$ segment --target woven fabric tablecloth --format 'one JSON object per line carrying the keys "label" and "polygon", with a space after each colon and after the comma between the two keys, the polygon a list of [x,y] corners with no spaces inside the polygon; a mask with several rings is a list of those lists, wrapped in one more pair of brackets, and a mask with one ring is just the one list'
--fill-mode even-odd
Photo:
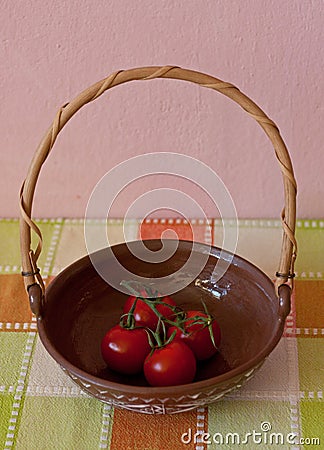
{"label": "woven fabric tablecloth", "polygon": [[[113,408],[87,396],[69,379],[45,351],[38,337],[36,323],[30,312],[20,273],[19,234],[18,220],[0,220],[1,239],[0,251],[0,449],[61,449],[162,450],[237,448],[263,449],[280,448],[294,449],[303,448],[324,448],[324,407],[323,396],[324,366],[324,220],[305,220],[297,222],[297,237],[299,244],[299,255],[296,266],[297,273],[291,313],[288,317],[283,338],[257,374],[239,391],[210,406],[179,415],[163,416],[145,415]],[[86,254],[82,221],[76,220],[38,220],[44,239],[44,248],[40,261],[41,271],[48,281],[66,266]],[[272,277],[279,257],[282,230],[279,221],[267,220],[241,220],[237,254],[247,258]],[[183,220],[147,220],[140,228],[138,221],[127,222],[128,237],[158,238],[165,228],[173,228],[181,239],[192,239],[191,224],[196,240],[218,245],[221,238],[221,226],[217,220],[204,221],[194,220],[189,224]],[[116,243],[123,241],[122,221],[109,221],[110,237]],[[304,439],[304,444],[293,444],[292,433],[296,434],[298,442]],[[102,222],[93,222],[93,226],[103,227]],[[204,442],[194,438],[202,435]],[[212,236],[208,231],[211,226]]]}

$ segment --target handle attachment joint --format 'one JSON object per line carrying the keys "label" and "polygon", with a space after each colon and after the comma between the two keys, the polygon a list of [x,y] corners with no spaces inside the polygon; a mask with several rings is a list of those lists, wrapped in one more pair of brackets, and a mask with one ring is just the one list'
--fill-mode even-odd
{"label": "handle attachment joint", "polygon": [[292,291],[288,284],[283,284],[278,288],[279,300],[279,311],[281,319],[284,321],[290,312],[291,306],[291,293]]}
{"label": "handle attachment joint", "polygon": [[42,306],[43,302],[43,292],[41,286],[37,283],[36,282],[33,284],[28,286],[27,290],[29,297],[31,311],[38,317],[41,315]]}
{"label": "handle attachment joint", "polygon": [[40,269],[37,267],[35,271],[22,271],[21,274],[23,277],[28,277],[38,275],[40,273]]}

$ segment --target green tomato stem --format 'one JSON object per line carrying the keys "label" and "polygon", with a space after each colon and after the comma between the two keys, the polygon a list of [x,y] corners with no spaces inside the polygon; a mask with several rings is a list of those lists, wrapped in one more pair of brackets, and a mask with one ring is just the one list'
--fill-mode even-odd
{"label": "green tomato stem", "polygon": [[[195,325],[203,325],[203,327],[208,327],[210,337],[214,347],[217,348],[214,337],[212,327],[212,322],[215,320],[209,313],[205,302],[201,299],[204,310],[207,317],[197,315],[191,318],[187,319],[184,311],[178,309],[180,307],[167,304],[168,308],[172,311],[174,316],[176,316],[176,320],[172,320],[163,316],[164,315],[157,310],[156,306],[160,305],[167,305],[160,296],[159,296],[157,291],[153,291],[151,286],[142,287],[135,281],[129,280],[131,281],[122,280],[120,284],[128,289],[130,293],[136,298],[130,310],[126,315],[122,316],[121,325],[126,328],[133,329],[135,326],[135,322],[134,313],[136,305],[138,299],[142,300],[146,305],[150,307],[159,320],[156,331],[150,330],[156,342],[158,348],[172,341],[176,333],[175,331],[166,342],[166,334],[165,323],[171,326],[174,326],[184,332],[185,332],[185,327],[184,325],[190,322],[190,326]],[[148,297],[144,297],[141,293],[144,290]],[[163,338],[161,340],[160,330],[161,326]],[[124,322],[124,317],[127,317],[126,326]],[[133,287],[135,285],[138,289],[141,288],[141,292]],[[152,340],[150,336],[150,345],[153,345]],[[193,333],[189,331],[189,335]]]}

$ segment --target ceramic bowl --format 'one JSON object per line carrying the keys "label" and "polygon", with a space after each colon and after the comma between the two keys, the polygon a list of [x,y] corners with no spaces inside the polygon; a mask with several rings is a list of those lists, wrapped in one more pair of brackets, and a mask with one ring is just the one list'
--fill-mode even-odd
{"label": "ceramic bowl", "polygon": [[[285,319],[290,309],[290,288],[285,285],[281,286],[279,299],[276,295],[273,282],[255,266],[238,256],[204,244],[198,244],[194,251],[196,259],[207,255],[207,261],[197,277],[192,280],[189,285],[172,295],[177,304],[185,309],[201,309],[203,299],[209,311],[219,322],[222,335],[222,340],[219,353],[209,360],[199,364],[195,380],[189,384],[165,387],[150,387],[146,382],[143,375],[133,376],[119,375],[109,370],[102,358],[100,350],[101,340],[109,328],[119,322],[123,304],[127,296],[110,286],[96,271],[89,256],[82,258],[62,271],[47,288],[41,316],[37,319],[40,338],[50,354],[81,389],[100,400],[117,407],[148,414],[178,413],[211,403],[238,388],[251,378],[277,344],[283,332]],[[126,268],[136,274],[154,279],[168,274],[182,267],[193,251],[192,241],[179,241],[176,251],[168,262],[155,264],[144,262],[134,256],[126,244],[121,244],[111,247],[113,254],[107,255],[105,248],[94,254],[95,259],[109,270],[114,256]],[[231,262],[224,276],[217,282],[214,277],[214,267],[221,258]],[[131,243],[139,251],[142,242],[151,250],[155,251],[161,249],[161,240],[156,239]]]}

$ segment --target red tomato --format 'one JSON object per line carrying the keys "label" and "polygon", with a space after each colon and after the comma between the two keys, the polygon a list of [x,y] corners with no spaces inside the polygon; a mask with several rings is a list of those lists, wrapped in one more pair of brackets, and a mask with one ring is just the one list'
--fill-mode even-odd
{"label": "red tomato", "polygon": [[149,354],[145,360],[144,365],[144,372],[146,379],[151,386],[171,386],[189,383],[193,381],[196,371],[196,362],[194,354],[187,345],[180,341],[172,341],[172,342],[162,347],[154,349],[153,353]]}
{"label": "red tomato", "polygon": [[189,346],[195,355],[197,360],[204,360],[209,358],[217,352],[221,339],[221,333],[219,325],[215,319],[212,320],[211,327],[216,347],[214,345],[212,341],[209,328],[206,323],[194,323],[197,316],[201,317],[203,322],[204,319],[208,319],[208,315],[199,311],[188,311],[183,325],[184,331],[183,331],[175,326],[173,326],[168,329],[167,336],[170,337],[175,332],[175,339],[183,342]]}
{"label": "red tomato", "polygon": [[124,374],[135,374],[141,372],[143,368],[143,364],[145,359],[151,350],[146,329],[140,328],[129,329],[116,325],[107,332],[101,343],[101,352],[103,357],[109,368]]}
{"label": "red tomato", "polygon": [[[135,321],[136,326],[148,327],[155,332],[158,322],[159,318],[158,316],[145,301],[140,298],[137,298],[136,305],[133,313]],[[171,305],[172,307],[176,307],[176,303],[170,297],[166,296],[157,300],[161,301],[165,304],[156,304],[156,308],[159,313],[164,317],[172,320],[174,313],[172,309],[167,305]],[[123,312],[125,314],[129,313],[136,299],[136,296],[129,296],[124,305]],[[154,300],[152,299],[146,299],[149,300]]]}

